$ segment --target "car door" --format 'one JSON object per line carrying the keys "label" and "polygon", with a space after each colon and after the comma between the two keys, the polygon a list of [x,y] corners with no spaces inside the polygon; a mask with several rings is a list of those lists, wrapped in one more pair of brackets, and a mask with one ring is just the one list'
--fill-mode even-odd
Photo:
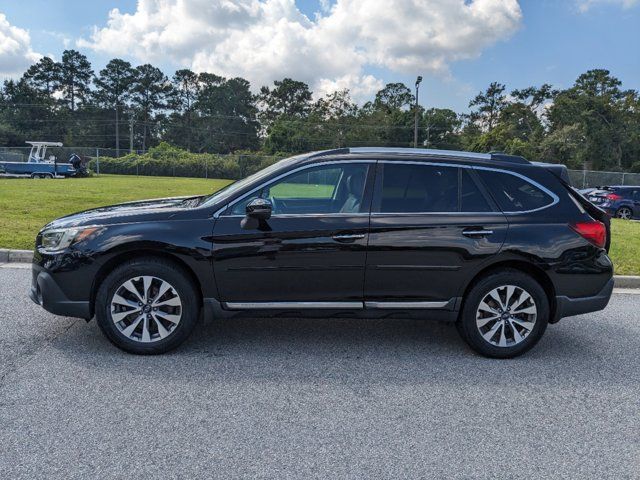
{"label": "car door", "polygon": [[636,218],[640,217],[640,188],[637,188],[633,190],[631,198],[632,198],[633,204],[633,217]]}
{"label": "car door", "polygon": [[365,304],[372,308],[452,308],[461,286],[486,259],[499,251],[505,239],[508,226],[506,219],[486,193],[473,170],[462,166],[413,162],[379,161],[372,207],[369,244],[365,281]]}
{"label": "car door", "polygon": [[[215,223],[213,238],[213,266],[220,299],[232,308],[362,308],[364,274],[374,162],[344,160],[301,167],[266,183],[231,204]],[[252,229],[242,226],[246,205],[255,198],[268,198],[273,206],[272,216]]]}

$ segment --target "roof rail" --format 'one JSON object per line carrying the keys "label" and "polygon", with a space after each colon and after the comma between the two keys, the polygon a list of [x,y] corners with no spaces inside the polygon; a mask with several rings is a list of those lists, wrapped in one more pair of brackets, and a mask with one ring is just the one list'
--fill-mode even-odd
{"label": "roof rail", "polygon": [[357,147],[348,149],[350,153],[375,154],[395,154],[418,155],[446,157],[468,158],[489,160],[492,158],[490,154],[485,154],[481,153],[446,150],[425,149],[415,148],[376,147]]}
{"label": "roof rail", "polygon": [[415,148],[381,147],[350,147],[312,152],[306,158],[313,158],[331,155],[335,155],[352,153],[357,154],[384,154],[417,155],[436,157],[443,157],[458,158],[480,160],[489,160],[523,164],[531,163],[523,157],[519,156],[505,154],[500,152],[483,153],[448,150],[427,149]]}
{"label": "roof rail", "polygon": [[314,158],[324,156],[342,154],[346,154],[350,153],[350,149],[348,148],[338,148],[334,149],[312,152],[306,157],[309,158]]}

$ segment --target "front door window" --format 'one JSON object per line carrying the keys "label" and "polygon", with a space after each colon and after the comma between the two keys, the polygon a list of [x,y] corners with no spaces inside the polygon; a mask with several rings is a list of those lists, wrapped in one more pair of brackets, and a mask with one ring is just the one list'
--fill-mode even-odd
{"label": "front door window", "polygon": [[273,215],[352,213],[359,213],[366,211],[363,202],[368,165],[361,163],[334,164],[312,167],[293,173],[286,177],[266,185],[259,190],[234,205],[231,212],[234,215],[244,215],[246,206],[251,201],[256,198],[262,198],[269,199],[273,206]]}

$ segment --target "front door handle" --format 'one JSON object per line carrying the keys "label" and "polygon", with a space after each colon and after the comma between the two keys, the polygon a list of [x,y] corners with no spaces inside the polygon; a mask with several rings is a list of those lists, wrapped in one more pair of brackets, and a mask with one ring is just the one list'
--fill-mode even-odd
{"label": "front door handle", "polygon": [[484,237],[494,234],[493,230],[486,229],[482,228],[467,228],[462,231],[462,234],[467,237],[472,238]]}
{"label": "front door handle", "polygon": [[332,237],[334,241],[346,243],[356,241],[354,240],[364,239],[366,235],[364,234],[337,234],[333,236]]}

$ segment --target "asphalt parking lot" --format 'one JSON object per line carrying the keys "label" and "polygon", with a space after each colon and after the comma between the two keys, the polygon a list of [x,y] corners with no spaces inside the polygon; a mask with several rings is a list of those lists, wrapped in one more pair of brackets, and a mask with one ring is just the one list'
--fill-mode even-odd
{"label": "asphalt parking lot", "polygon": [[451,325],[414,320],[353,320],[247,319],[204,322],[184,347],[168,356],[138,357],[118,352],[100,333],[95,323],[51,316],[28,300],[29,269],[4,266],[0,270],[0,468],[2,478],[189,478],[198,477],[238,478],[640,478],[640,294],[616,293],[606,311],[562,321],[549,329],[538,347],[523,358],[509,361],[487,360],[468,351]]}

